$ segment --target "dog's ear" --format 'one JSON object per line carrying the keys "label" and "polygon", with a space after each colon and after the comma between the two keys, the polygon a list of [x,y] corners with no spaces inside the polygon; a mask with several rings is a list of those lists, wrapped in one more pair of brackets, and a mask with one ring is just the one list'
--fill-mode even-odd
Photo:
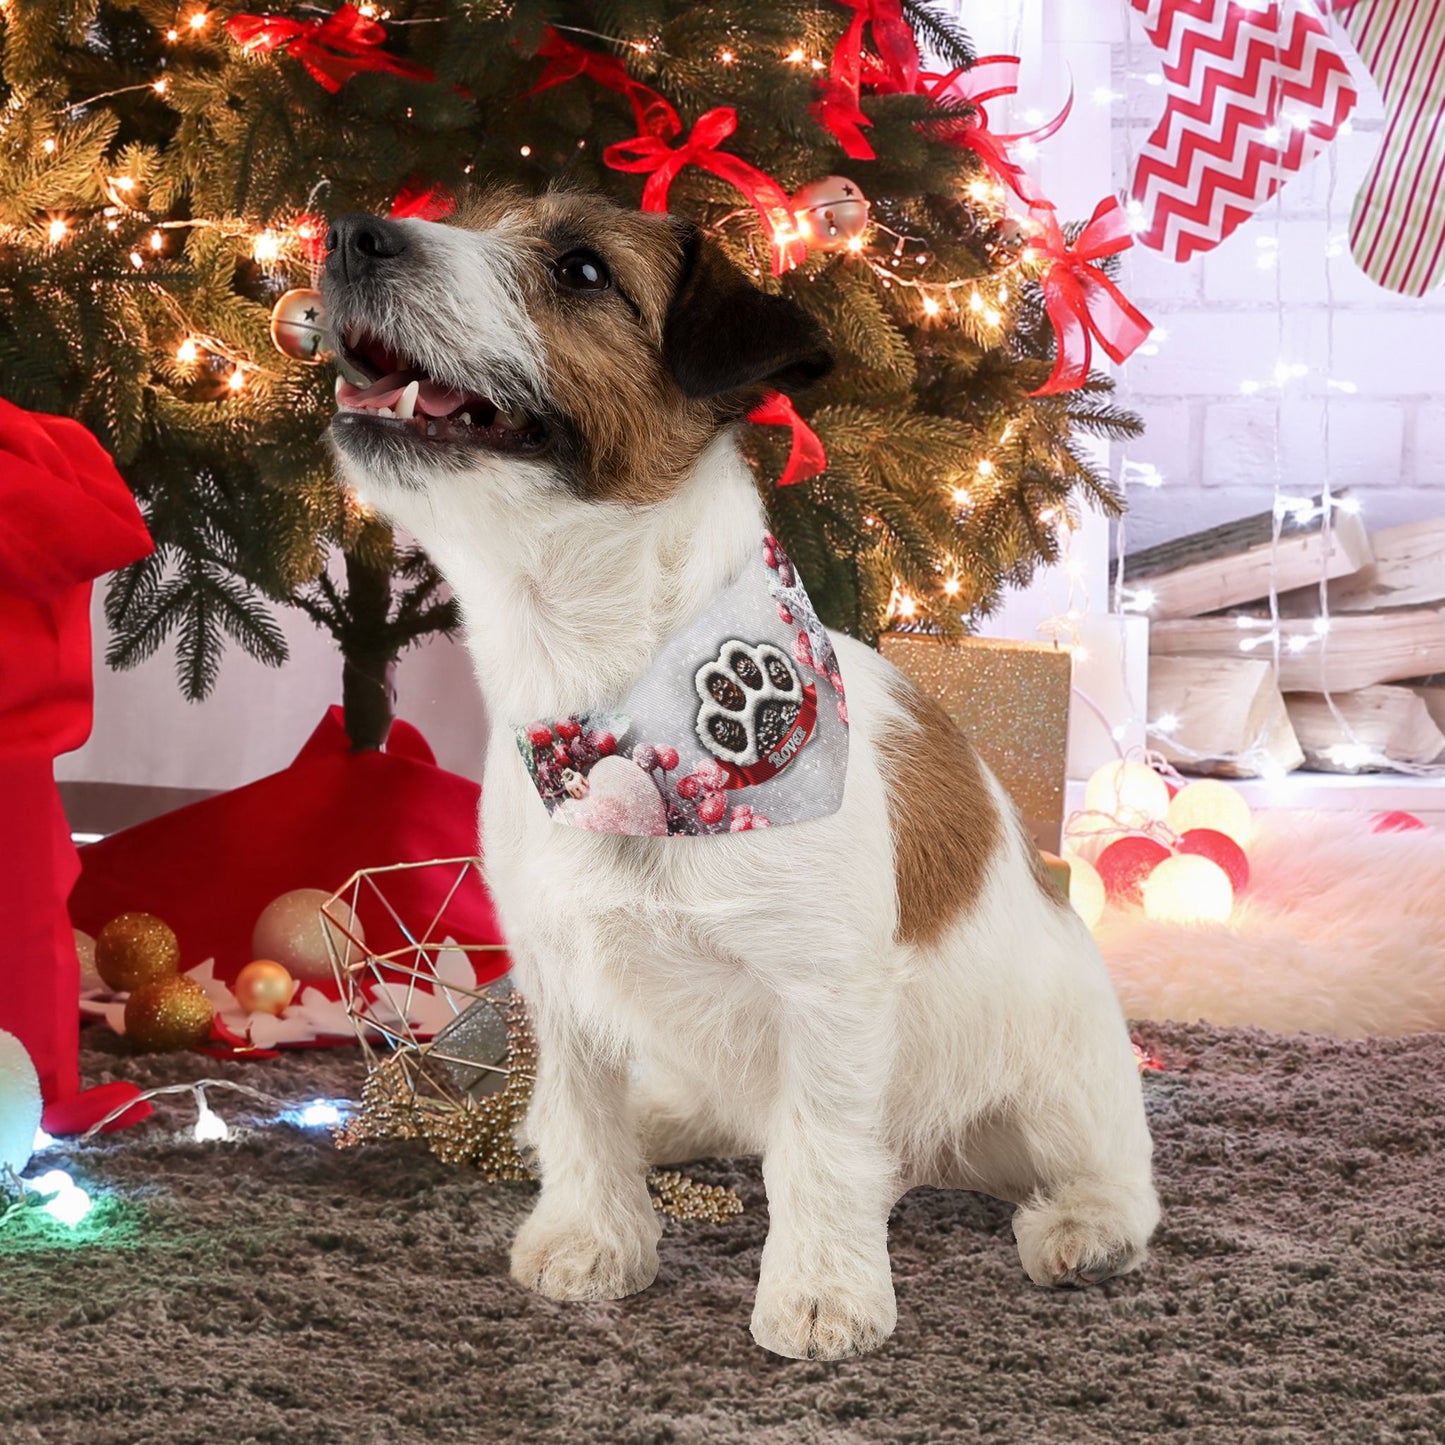
{"label": "dog's ear", "polygon": [[834,365],[819,325],[788,298],[760,291],[696,225],[681,224],[682,261],[675,290],[663,325],[662,360],[687,396],[698,398],[718,397],[763,385],[791,392],[825,377]]}

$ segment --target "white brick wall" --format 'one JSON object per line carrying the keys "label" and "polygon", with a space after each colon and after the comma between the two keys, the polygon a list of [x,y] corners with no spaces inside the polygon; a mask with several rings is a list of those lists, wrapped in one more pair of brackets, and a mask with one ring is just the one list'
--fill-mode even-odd
{"label": "white brick wall", "polygon": [[[1362,92],[1352,129],[1325,158],[1288,182],[1277,199],[1215,251],[1181,267],[1137,246],[1124,260],[1122,285],[1167,337],[1152,356],[1138,356],[1122,370],[1122,397],[1146,418],[1148,435],[1123,453],[1158,467],[1167,480],[1160,490],[1131,489],[1127,546],[1143,546],[1270,506],[1276,474],[1293,494],[1317,490],[1328,471],[1334,487],[1350,486],[1361,498],[1371,527],[1445,513],[1445,368],[1431,358],[1445,343],[1445,288],[1418,302],[1386,293],[1361,273],[1348,253],[1348,229],[1354,197],[1382,141],[1383,110],[1377,89],[1342,34],[1338,37]],[[1157,56],[1135,22],[1128,42],[1114,47],[1114,91],[1113,162],[1116,189],[1128,193],[1134,155],[1162,111],[1166,91],[1146,79],[1159,71]],[[1308,375],[1274,385],[1279,360],[1309,366]],[[1092,12],[1112,11],[1114,0],[1087,0]],[[1240,389],[1248,380],[1262,384],[1252,395]]]}

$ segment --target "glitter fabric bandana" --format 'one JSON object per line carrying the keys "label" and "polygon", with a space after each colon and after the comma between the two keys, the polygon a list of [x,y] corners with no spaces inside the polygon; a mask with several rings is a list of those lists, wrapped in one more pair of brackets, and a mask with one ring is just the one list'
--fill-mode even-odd
{"label": "glitter fabric bandana", "polygon": [[832,815],[842,803],[848,752],[847,709],[835,652],[788,557],[771,534],[763,536],[758,553],[694,623],[670,640],[614,712],[537,721],[516,730],[518,747],[544,805],[558,824],[600,832],[638,836],[697,836],[775,826]]}

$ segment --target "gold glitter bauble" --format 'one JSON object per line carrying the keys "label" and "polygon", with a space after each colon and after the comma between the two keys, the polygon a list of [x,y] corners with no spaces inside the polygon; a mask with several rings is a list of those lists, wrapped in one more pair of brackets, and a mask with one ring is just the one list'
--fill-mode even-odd
{"label": "gold glitter bauble", "polygon": [[96,971],[110,989],[116,992],[128,992],[144,984],[175,976],[179,970],[180,952],[176,935],[168,925],[154,915],[136,912],[121,914],[105,925],[95,937],[94,960]]}
{"label": "gold glitter bauble", "polygon": [[257,959],[244,967],[238,975],[233,986],[233,991],[241,1007],[248,1013],[268,1013],[279,1017],[289,1005],[296,990],[296,981],[283,965],[270,959]]}
{"label": "gold glitter bauble", "polygon": [[125,1008],[126,1035],[135,1047],[154,1052],[185,1049],[203,1042],[210,1036],[214,1010],[206,992],[193,980],[178,975],[140,985],[132,992]]}
{"label": "gold glitter bauble", "polygon": [[[326,938],[328,931],[344,959],[347,955],[347,940],[333,924],[323,919],[319,908],[332,896],[323,890],[302,888],[280,895],[263,910],[254,927],[252,941],[252,958],[278,961],[296,979],[309,983],[329,983],[334,979]],[[327,910],[335,924],[346,928],[359,944],[364,942],[365,932],[347,904],[338,898]]]}

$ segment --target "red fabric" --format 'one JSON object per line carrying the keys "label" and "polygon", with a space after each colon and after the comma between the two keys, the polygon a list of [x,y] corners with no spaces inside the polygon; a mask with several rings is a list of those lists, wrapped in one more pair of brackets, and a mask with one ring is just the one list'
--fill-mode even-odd
{"label": "red fabric", "polygon": [[73,420],[30,413],[0,399],[0,657],[0,797],[5,825],[0,834],[0,917],[5,918],[6,946],[0,953],[0,1026],[20,1038],[35,1064],[45,1100],[52,1108],[67,1100],[85,1127],[120,1101],[113,1098],[96,1112],[78,1092],[78,962],[65,902],[79,867],[53,776],[53,758],[82,744],[90,732],[92,703],[90,596],[92,579],[147,555],[153,547],[134,500],[108,455],[90,433]]}
{"label": "red fabric", "polygon": [[671,139],[682,131],[681,119],[668,101],[656,91],[631,76],[621,59],[579,46],[548,25],[536,53],[548,62],[529,95],[584,75],[629,99],[639,133]]}
{"label": "red fabric", "polygon": [[[184,969],[214,957],[216,976],[229,983],[251,959],[251,934],[258,915],[276,896],[296,888],[338,889],[358,869],[478,854],[479,785],[439,768],[420,733],[404,722],[395,723],[384,752],[351,752],[339,707],[332,707],[289,768],[124,831],[81,849],[82,872],[70,905],[77,926],[93,932],[122,911],[147,911],[165,920],[178,935]],[[423,868],[387,876],[381,886],[403,923],[416,932],[428,926],[456,878],[456,870]],[[473,872],[451,900],[436,936],[473,944],[501,944],[502,937],[489,896]],[[364,885],[357,905],[370,949],[384,953],[407,942],[386,909]],[[505,954],[475,956],[479,973],[496,978],[509,966]]]}

